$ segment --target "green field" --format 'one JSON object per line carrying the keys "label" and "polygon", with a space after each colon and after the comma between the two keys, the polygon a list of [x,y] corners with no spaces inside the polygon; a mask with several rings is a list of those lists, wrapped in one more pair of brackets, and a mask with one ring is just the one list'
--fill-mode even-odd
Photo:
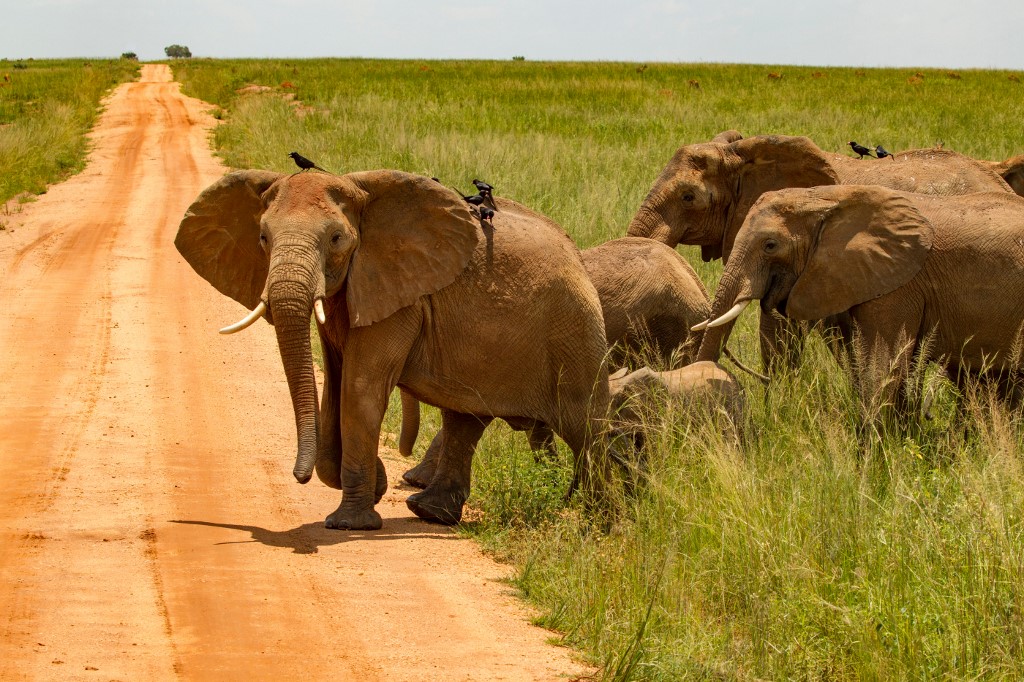
{"label": "green field", "polygon": [[[648,480],[634,495],[620,498],[612,529],[561,500],[570,472],[567,452],[555,463],[535,463],[523,437],[497,425],[489,430],[475,459],[472,509],[464,529],[518,569],[517,587],[544,612],[540,620],[612,679],[850,679],[1021,678],[1024,672],[1024,430],[1021,417],[991,406],[985,394],[967,396],[968,426],[954,420],[948,386],[941,389],[937,416],[865,453],[857,440],[858,409],[849,380],[821,343],[813,342],[801,369],[765,390],[744,376],[751,411],[750,442],[740,451],[705,426],[689,426],[664,416],[647,453]],[[284,61],[190,61],[173,65],[187,93],[218,105],[217,149],[230,166],[292,170],[287,153],[295,149],[335,172],[391,167],[431,175],[467,190],[473,177],[487,179],[503,193],[553,217],[585,248],[622,234],[660,170],[679,145],[708,139],[721,130],[808,135],[826,150],[845,152],[848,139],[898,150],[938,144],[980,158],[1001,159],[1024,151],[1024,74],[994,71],[868,70],[766,66],[334,60]],[[756,365],[755,315],[744,317],[729,343],[739,355]],[[695,250],[682,249],[710,288],[716,283],[721,264],[701,264]],[[235,91],[251,83],[272,87],[271,94],[239,95]],[[420,451],[438,425],[433,415],[425,421]],[[397,432],[398,412],[392,409],[386,427]]]}
{"label": "green field", "polygon": [[38,194],[45,191],[46,186],[82,169],[88,147],[85,136],[94,123],[101,98],[116,84],[135,78],[139,67],[138,62],[129,60],[15,60],[1,59],[0,64],[0,204],[23,192]]}

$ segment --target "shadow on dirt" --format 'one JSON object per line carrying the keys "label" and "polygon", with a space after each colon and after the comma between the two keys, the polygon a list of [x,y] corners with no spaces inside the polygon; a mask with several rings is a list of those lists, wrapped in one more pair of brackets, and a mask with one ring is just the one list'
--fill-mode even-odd
{"label": "shadow on dirt", "polygon": [[324,527],[323,522],[308,523],[289,530],[274,531],[256,526],[191,520],[170,520],[171,523],[250,532],[251,540],[231,540],[213,544],[217,545],[256,542],[267,546],[292,549],[295,554],[316,554],[319,548],[356,541],[402,540],[425,538],[443,540],[454,540],[459,538],[449,528],[432,524],[418,519],[386,519],[384,528],[376,531],[353,531],[331,530]]}

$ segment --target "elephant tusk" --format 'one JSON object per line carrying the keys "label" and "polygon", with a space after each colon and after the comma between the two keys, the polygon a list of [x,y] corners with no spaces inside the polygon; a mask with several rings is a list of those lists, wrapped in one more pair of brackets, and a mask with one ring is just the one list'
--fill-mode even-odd
{"label": "elephant tusk", "polygon": [[689,329],[695,332],[703,330],[707,328],[711,320],[707,319],[694,325]]}
{"label": "elephant tusk", "polygon": [[708,328],[721,326],[735,320],[742,312],[752,299],[747,299],[737,303],[726,313],[720,317],[712,321],[707,324]]}
{"label": "elephant tusk", "polygon": [[222,334],[233,334],[246,328],[252,324],[258,319],[263,316],[266,311],[267,307],[265,303],[261,301],[253,311],[240,321],[232,325],[226,326],[218,331]]}
{"label": "elephant tusk", "polygon": [[313,306],[316,318],[321,325],[326,325],[326,318],[324,310],[323,303],[322,299],[317,298],[314,302]]}

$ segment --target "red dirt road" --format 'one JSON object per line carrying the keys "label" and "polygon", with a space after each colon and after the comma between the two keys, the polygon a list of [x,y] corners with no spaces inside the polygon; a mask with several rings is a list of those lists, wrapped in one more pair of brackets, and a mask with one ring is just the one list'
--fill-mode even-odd
{"label": "red dirt road", "polygon": [[378,507],[386,521],[379,532],[327,532],[321,521],[338,503],[338,493],[315,482],[300,487],[291,476],[295,444],[293,416],[272,329],[263,322],[236,336],[221,337],[215,331],[246,312],[196,276],[172,247],[178,222],[195,195],[225,171],[209,152],[207,137],[213,122],[202,102],[182,96],[166,65],[146,65],[141,80],[116,89],[93,135],[94,147],[87,169],[12,216],[0,239],[0,680],[328,679],[337,680],[551,680],[585,673],[564,650],[546,644],[549,633],[527,624],[528,615],[498,580],[508,571],[483,557],[474,544],[411,517],[403,502],[408,490],[394,490],[405,462],[386,454],[392,488]]}

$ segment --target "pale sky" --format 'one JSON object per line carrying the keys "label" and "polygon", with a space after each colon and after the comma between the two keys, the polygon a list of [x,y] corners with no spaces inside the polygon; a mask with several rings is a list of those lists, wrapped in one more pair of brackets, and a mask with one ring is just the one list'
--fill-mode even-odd
{"label": "pale sky", "polygon": [[145,60],[164,58],[163,47],[175,43],[188,46],[196,57],[338,57],[507,59],[520,54],[531,60],[764,63],[777,64],[1024,69],[1024,0],[632,0],[628,1],[387,0],[245,0],[0,0],[0,58],[114,56],[132,50]]}

